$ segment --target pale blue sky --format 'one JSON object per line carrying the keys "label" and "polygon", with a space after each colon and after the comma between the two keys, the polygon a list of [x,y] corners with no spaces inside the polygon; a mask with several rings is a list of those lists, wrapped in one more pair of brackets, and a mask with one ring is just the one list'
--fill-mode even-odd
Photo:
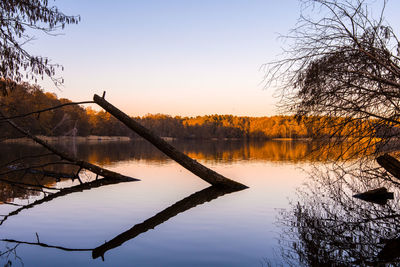
{"label": "pale blue sky", "polygon": [[261,65],[274,59],[280,52],[281,41],[277,40],[278,33],[284,34],[294,26],[299,15],[299,4],[297,0],[206,0],[198,1],[192,0],[180,1],[174,0],[108,1],[58,0],[54,3],[66,14],[79,14],[83,18],[80,24],[66,27],[65,35],[53,37],[37,34],[37,40],[29,44],[28,49],[37,54],[49,56],[54,62],[60,63],[66,68],[61,74],[66,82],[61,92],[48,81],[41,84],[47,91],[55,92],[59,97],[66,97],[76,101],[91,99],[94,93],[102,94],[103,89],[107,91],[107,99],[129,114],[135,116],[150,113],[159,113],[188,116],[210,114],[227,114],[255,116],[275,115],[273,89],[265,90],[262,80],[264,74],[260,69]]}

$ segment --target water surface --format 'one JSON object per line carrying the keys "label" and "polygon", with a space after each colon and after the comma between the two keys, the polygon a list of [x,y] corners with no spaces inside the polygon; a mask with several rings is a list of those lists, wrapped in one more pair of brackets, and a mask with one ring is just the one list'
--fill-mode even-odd
{"label": "water surface", "polygon": [[[12,261],[13,266],[37,266],[248,266],[285,265],[282,250],[288,228],[284,221],[288,221],[296,201],[301,200],[296,192],[309,178],[305,171],[310,169],[312,163],[322,164],[318,158],[309,154],[315,144],[304,141],[279,141],[257,142],[235,141],[174,141],[173,145],[195,159],[225,176],[247,185],[249,189],[236,192],[216,192],[206,183],[155,149],[145,141],[87,144],[56,144],[61,148],[80,158],[132,177],[138,178],[142,181],[101,186],[79,192],[69,193],[12,214],[19,207],[5,204],[0,205],[0,214],[11,215],[3,218],[0,228],[0,238],[37,244],[0,242],[0,250],[3,254],[0,259],[2,264]],[[1,183],[1,201],[26,205],[42,198],[44,193],[36,191],[28,191]],[[45,153],[41,148],[32,144],[1,144],[1,162],[8,162],[18,157]],[[39,182],[48,186],[66,187],[79,184],[66,179],[57,182],[51,176]],[[89,174],[81,176],[83,181],[90,181],[95,178]],[[20,181],[29,182],[29,176],[12,178]],[[58,248],[43,247],[44,244]],[[74,251],[66,251],[61,248],[68,248]],[[67,166],[64,171],[69,171]]]}

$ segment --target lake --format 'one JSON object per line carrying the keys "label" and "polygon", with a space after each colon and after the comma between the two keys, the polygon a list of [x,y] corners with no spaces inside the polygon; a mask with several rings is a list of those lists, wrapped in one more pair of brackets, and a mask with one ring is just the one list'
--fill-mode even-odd
{"label": "lake", "polygon": [[[325,165],[335,151],[328,151],[330,156],[321,158],[309,153],[319,145],[308,141],[268,141],[264,142],[234,141],[172,141],[173,145],[194,159],[229,178],[249,186],[248,189],[235,192],[224,192],[210,188],[208,184],[162,154],[145,141],[128,142],[62,143],[56,145],[82,159],[128,176],[140,179],[140,181],[98,186],[76,192],[69,192],[59,195],[49,195],[41,202],[44,192],[28,190],[22,185],[12,186],[6,183],[1,183],[0,213],[3,217],[0,226],[0,259],[3,266],[9,262],[14,266],[163,266],[257,266],[318,265],[322,263],[361,264],[379,256],[386,244],[381,236],[395,241],[400,230],[395,202],[380,204],[351,199],[352,193],[383,184],[370,180],[366,183],[357,175],[345,183],[326,183],[333,177],[325,178],[323,173],[315,175],[314,169]],[[4,143],[0,145],[2,166],[17,158],[46,153],[41,147],[32,144]],[[68,187],[80,184],[77,180],[46,178],[36,181],[48,187]],[[9,178],[29,185],[35,182],[29,173]],[[88,172],[80,176],[83,183],[96,179]],[[40,163],[42,159],[28,158],[25,161]],[[389,188],[398,196],[397,187],[387,184]],[[362,244],[363,236],[369,236],[369,243]],[[371,257],[363,261],[354,261],[363,257]],[[68,167],[55,169],[68,172]],[[337,237],[343,242],[339,247]],[[352,223],[354,228],[347,229]]]}

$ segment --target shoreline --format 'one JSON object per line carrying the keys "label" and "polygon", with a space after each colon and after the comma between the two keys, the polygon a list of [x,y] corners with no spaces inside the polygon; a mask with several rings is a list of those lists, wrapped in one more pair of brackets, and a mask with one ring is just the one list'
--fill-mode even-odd
{"label": "shoreline", "polygon": [[[93,136],[95,135],[87,136],[78,136],[74,137],[70,136],[45,136],[39,135],[37,137],[47,142],[52,143],[64,142],[87,143],[115,142],[128,142],[138,140],[142,140],[142,138],[132,138],[125,136]],[[245,140],[254,141],[311,141],[311,138],[281,138],[261,139],[253,138],[255,139],[237,138],[221,138],[191,139],[182,139],[171,137],[160,137],[169,142],[179,140],[196,141],[194,140],[202,141],[200,140],[219,141],[247,141]],[[29,138],[25,137],[21,137],[19,138],[12,138],[1,140],[0,143],[36,143]]]}
{"label": "shoreline", "polygon": [[[70,136],[44,136],[38,135],[37,137],[45,141],[50,143],[63,142],[69,142],[86,143],[109,142],[127,142],[133,140],[129,137],[125,136],[85,136],[87,137],[79,136],[74,137]],[[13,138],[2,140],[1,143],[34,143],[36,142],[27,137],[21,137],[19,138]]]}

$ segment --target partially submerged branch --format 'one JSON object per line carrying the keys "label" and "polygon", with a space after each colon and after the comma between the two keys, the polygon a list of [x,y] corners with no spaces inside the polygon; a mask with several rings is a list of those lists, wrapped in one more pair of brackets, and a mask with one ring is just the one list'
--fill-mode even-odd
{"label": "partially submerged branch", "polygon": [[[132,179],[139,182],[139,179],[128,177],[120,174],[98,166],[85,161],[80,160],[64,152],[60,151],[56,148],[45,141],[31,134],[27,131],[23,129],[13,122],[12,120],[6,119],[7,123],[9,124],[18,131],[27,137],[31,139],[53,153],[63,159],[72,163],[73,163],[81,168],[86,169],[96,174],[109,179]],[[0,110],[0,115],[3,119],[5,117]]]}
{"label": "partially submerged branch", "polygon": [[99,105],[127,126],[152,144],[157,148],[179,164],[210,184],[220,187],[243,189],[248,187],[244,185],[229,179],[210,169],[189,157],[174,147],[134,120],[100,96],[94,95],[93,100]]}

